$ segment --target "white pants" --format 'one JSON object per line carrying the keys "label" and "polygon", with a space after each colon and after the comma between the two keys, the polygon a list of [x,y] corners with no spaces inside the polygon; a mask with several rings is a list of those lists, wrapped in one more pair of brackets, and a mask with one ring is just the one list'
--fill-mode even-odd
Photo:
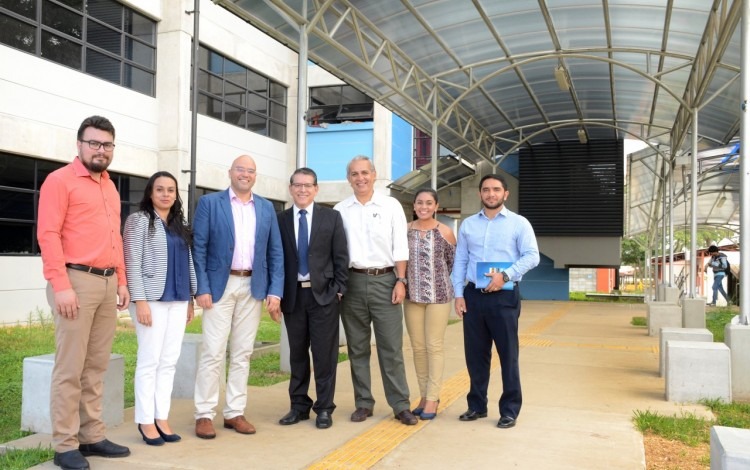
{"label": "white pants", "polygon": [[164,420],[168,419],[176,365],[179,358],[187,320],[187,301],[176,301],[170,302],[148,301],[152,318],[152,326],[146,326],[137,322],[134,305],[130,310],[135,327],[138,342],[137,361],[135,376],[135,422],[142,424],[153,424],[155,419]]}
{"label": "white pants", "polygon": [[228,419],[244,414],[247,400],[247,384],[249,373],[249,361],[252,353],[261,315],[262,302],[253,298],[250,293],[250,278],[230,275],[223,295],[219,301],[213,303],[213,308],[204,311],[202,317],[203,345],[197,373],[194,397],[195,403],[195,419],[204,418],[214,418],[219,396],[221,365],[226,352],[228,342],[230,352],[226,390],[226,398],[223,416]]}

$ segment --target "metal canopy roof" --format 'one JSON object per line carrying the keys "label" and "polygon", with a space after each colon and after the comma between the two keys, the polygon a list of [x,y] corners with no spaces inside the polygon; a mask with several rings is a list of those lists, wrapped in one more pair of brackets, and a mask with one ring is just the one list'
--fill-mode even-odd
{"label": "metal canopy roof", "polygon": [[[582,139],[640,138],[676,157],[685,152],[693,113],[697,108],[699,148],[704,149],[728,144],[740,131],[740,0],[213,0],[294,50],[298,50],[301,25],[308,32],[308,58],[430,134],[436,120],[440,143],[472,164],[484,160],[494,163],[524,145]],[[660,184],[658,176],[648,184]]]}

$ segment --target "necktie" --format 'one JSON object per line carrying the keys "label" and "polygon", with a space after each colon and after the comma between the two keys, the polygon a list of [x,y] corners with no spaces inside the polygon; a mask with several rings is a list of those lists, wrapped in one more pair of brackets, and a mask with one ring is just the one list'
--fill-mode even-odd
{"label": "necktie", "polygon": [[308,227],[306,215],[307,211],[303,209],[299,211],[300,219],[299,218],[298,238],[298,246],[299,268],[299,274],[306,275],[309,273],[308,258]]}

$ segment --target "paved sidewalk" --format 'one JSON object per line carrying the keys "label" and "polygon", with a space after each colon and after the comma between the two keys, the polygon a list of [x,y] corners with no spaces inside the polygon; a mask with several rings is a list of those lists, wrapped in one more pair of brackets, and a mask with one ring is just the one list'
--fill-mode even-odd
{"label": "paved sidewalk", "polygon": [[[645,464],[642,436],[632,427],[633,410],[650,410],[669,415],[686,411],[709,416],[703,406],[680,406],[664,401],[664,380],[658,377],[658,338],[648,337],[644,328],[630,326],[632,316],[646,316],[645,304],[525,301],[521,318],[521,370],[525,402],[516,427],[507,431],[495,427],[499,416],[497,405],[501,388],[498,362],[494,363],[491,381],[489,418],[463,423],[457,418],[466,408],[465,394],[469,387],[463,356],[463,337],[460,323],[448,327],[446,338],[446,367],[439,414],[435,420],[410,427],[399,424],[386,404],[373,351],[373,390],[377,402],[374,416],[363,423],[351,423],[348,418],[354,407],[348,361],[339,365],[333,428],[316,430],[313,419],[286,428],[276,423],[288,410],[287,382],[264,388],[250,387],[246,416],[258,429],[257,435],[245,436],[222,428],[222,418],[215,419],[218,436],[212,440],[200,440],[193,435],[192,400],[175,400],[169,423],[183,438],[182,442],[152,448],[141,441],[133,421],[133,409],[125,410],[125,424],[109,430],[108,439],[131,447],[131,457],[120,459],[89,458],[92,469],[132,470],[137,469],[213,469],[392,468],[431,469],[438,468],[601,469],[643,469]],[[413,403],[419,399],[408,339],[405,339],[405,359]],[[36,435],[15,442],[19,446],[47,445],[50,436]],[[49,462],[34,468],[51,469],[58,468]]]}

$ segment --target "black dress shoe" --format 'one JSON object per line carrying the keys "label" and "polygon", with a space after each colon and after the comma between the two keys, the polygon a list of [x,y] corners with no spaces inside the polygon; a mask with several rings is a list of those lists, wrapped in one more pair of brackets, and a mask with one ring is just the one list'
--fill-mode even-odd
{"label": "black dress shoe", "polygon": [[59,453],[55,451],[53,463],[65,470],[89,470],[89,463],[78,449],[65,452]]}
{"label": "black dress shoe", "polygon": [[497,424],[497,427],[507,429],[505,428],[510,428],[514,427],[516,423],[516,420],[517,419],[505,416],[501,417]]}
{"label": "black dress shoe", "polygon": [[309,420],[309,412],[302,412],[295,409],[291,409],[286,415],[279,420],[279,424],[284,425],[290,425],[295,424],[303,420]]}
{"label": "black dress shoe", "polygon": [[487,412],[477,412],[473,410],[469,409],[461,415],[460,414],[459,420],[464,421],[473,421],[478,419],[479,418],[486,418],[487,416]]}
{"label": "black dress shoe", "polygon": [[141,424],[138,424],[137,428],[140,433],[141,434],[144,441],[147,445],[156,446],[160,446],[165,444],[165,440],[161,436],[154,438],[148,438],[145,434],[142,429]]}
{"label": "black dress shoe", "polygon": [[317,414],[316,420],[316,427],[319,429],[326,429],[331,427],[333,422],[331,414],[329,411],[322,411]]}
{"label": "black dress shoe", "polygon": [[128,447],[122,446],[114,443],[106,439],[99,442],[91,444],[80,444],[79,447],[80,452],[85,456],[97,456],[109,458],[118,458],[130,456],[130,451]]}
{"label": "black dress shoe", "polygon": [[181,436],[175,433],[171,434],[167,434],[162,431],[159,426],[155,421],[154,424],[157,431],[161,437],[165,442],[177,442],[181,440]]}
{"label": "black dress shoe", "polygon": [[406,409],[398,413],[394,418],[400,420],[402,424],[409,425],[415,425],[419,422],[417,418],[410,410]]}

